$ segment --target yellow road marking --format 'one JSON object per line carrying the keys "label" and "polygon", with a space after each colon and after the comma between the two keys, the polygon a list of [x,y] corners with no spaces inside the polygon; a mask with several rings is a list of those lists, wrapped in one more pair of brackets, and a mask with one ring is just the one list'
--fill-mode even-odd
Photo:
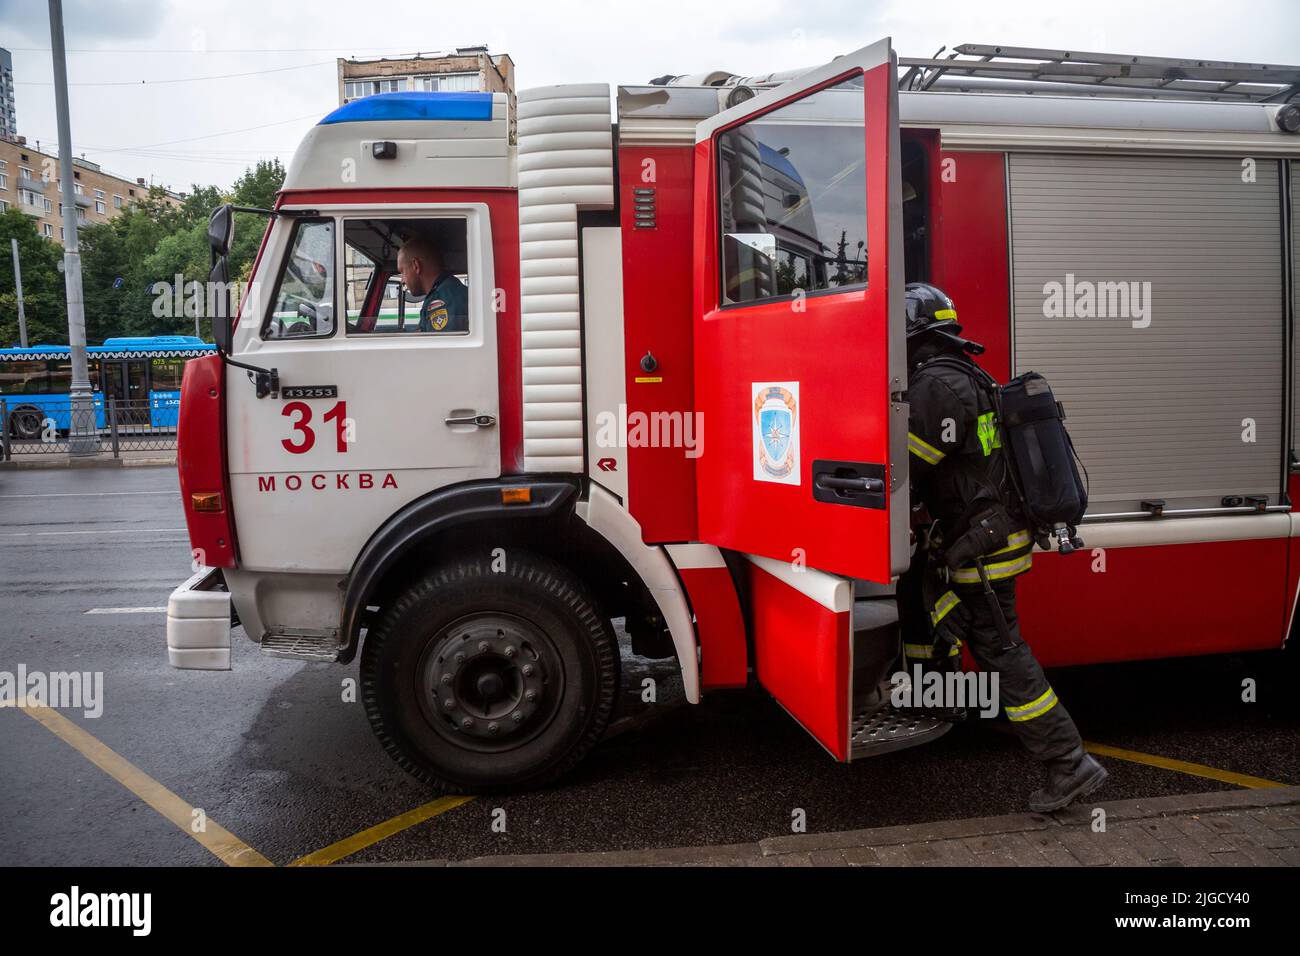
{"label": "yellow road marking", "polygon": [[[1085,749],[1091,753],[1214,780],[1246,788],[1273,788],[1291,786],[1286,783],[1220,769],[1201,764],[1134,751],[1093,742],[1084,741]],[[987,729],[1012,736],[1016,733],[1011,726],[994,724]]]}
{"label": "yellow road marking", "polygon": [[1093,754],[1110,757],[1218,781],[1246,788],[1272,788],[1290,786],[1285,783],[1220,769],[1200,764],[1123,749],[1085,741],[1085,748]]}
{"label": "yellow road marking", "polygon": [[24,700],[16,706],[129,790],[223,862],[232,866],[274,866],[269,860],[209,818],[204,831],[196,833],[191,829],[194,809],[182,799],[64,716],[49,707],[27,704]]}
{"label": "yellow road marking", "polygon": [[328,865],[362,850],[395,834],[473,800],[474,796],[450,796],[438,799],[388,820],[345,839],[295,860],[288,866],[313,866]]}

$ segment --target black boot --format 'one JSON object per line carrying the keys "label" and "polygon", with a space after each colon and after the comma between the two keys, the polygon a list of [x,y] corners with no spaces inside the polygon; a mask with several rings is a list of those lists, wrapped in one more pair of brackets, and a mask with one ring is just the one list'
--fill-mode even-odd
{"label": "black boot", "polygon": [[1063,808],[1073,801],[1094,792],[1108,778],[1108,773],[1081,745],[1065,756],[1047,761],[1048,771],[1047,785],[1030,796],[1029,808],[1035,812],[1050,812]]}

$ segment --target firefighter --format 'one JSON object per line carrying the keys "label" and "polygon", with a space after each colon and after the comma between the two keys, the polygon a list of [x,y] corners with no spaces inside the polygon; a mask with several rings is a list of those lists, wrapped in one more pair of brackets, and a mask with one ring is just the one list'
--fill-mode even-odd
{"label": "firefighter", "polygon": [[398,252],[397,265],[409,294],[424,297],[419,312],[418,332],[464,332],[468,330],[468,292],[464,284],[451,272],[444,268],[441,252],[432,242],[418,236],[407,240]]}
{"label": "firefighter", "polygon": [[992,397],[981,385],[972,356],[984,348],[962,338],[952,301],[939,289],[921,282],[906,286],[910,464],[914,494],[929,514],[931,525],[920,533],[911,587],[919,593],[930,626],[924,639],[914,633],[905,638],[908,659],[947,669],[957,667],[963,640],[983,672],[998,674],[1002,708],[1027,751],[1047,767],[1047,785],[1030,796],[1029,807],[1036,812],[1054,811],[1097,789],[1108,774],[1084,749],[1078,730],[1020,633],[1015,600],[1016,578],[1030,568],[1033,543],[1021,515],[1003,451]]}

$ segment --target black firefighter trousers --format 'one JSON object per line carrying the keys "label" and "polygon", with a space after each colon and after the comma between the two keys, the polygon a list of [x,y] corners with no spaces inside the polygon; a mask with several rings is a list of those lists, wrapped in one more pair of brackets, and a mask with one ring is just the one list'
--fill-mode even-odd
{"label": "black firefighter trousers", "polygon": [[1041,761],[1062,757],[1082,745],[1081,737],[1072,718],[1049,684],[1040,665],[1021,635],[1016,608],[1015,577],[991,583],[1015,647],[1007,649],[992,608],[982,585],[954,585],[953,589],[971,615],[965,638],[973,657],[983,673],[998,673],[1000,703],[1015,732],[1030,755]]}

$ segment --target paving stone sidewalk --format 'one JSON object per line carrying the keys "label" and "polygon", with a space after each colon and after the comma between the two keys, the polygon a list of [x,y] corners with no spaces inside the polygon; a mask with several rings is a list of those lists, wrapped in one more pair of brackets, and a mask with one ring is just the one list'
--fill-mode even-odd
{"label": "paving stone sidewalk", "polygon": [[[744,844],[614,852],[483,857],[464,861],[434,860],[412,865],[455,866],[1152,866],[1300,866],[1300,786],[1228,791],[1089,804],[1049,815],[1029,813],[842,832],[785,836]],[[1105,810],[1106,832],[1092,831],[1093,812],[1098,808]]]}

